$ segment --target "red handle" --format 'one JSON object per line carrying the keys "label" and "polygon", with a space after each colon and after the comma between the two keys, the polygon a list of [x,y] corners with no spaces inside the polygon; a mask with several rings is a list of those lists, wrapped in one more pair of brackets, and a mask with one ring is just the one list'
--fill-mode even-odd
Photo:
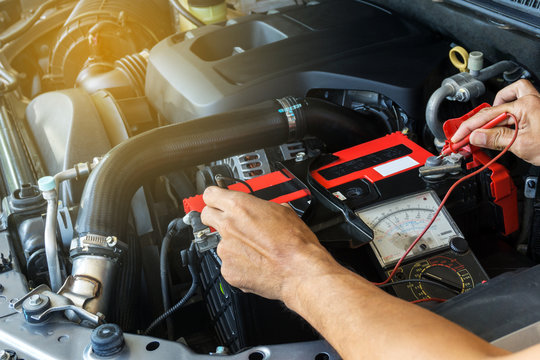
{"label": "red handle", "polygon": [[[460,141],[456,143],[449,143],[447,148],[443,149],[442,154],[446,156],[453,152],[456,152],[463,147],[469,144],[470,133],[469,135]],[[504,112],[479,128],[481,129],[491,129],[499,124],[508,117],[508,114]]]}

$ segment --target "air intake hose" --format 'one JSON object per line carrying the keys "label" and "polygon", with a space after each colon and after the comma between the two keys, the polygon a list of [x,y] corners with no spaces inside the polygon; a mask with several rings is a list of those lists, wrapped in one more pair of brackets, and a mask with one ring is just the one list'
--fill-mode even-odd
{"label": "air intake hose", "polygon": [[134,193],[145,181],[172,170],[193,166],[247,151],[282,144],[290,140],[301,139],[307,135],[314,135],[327,142],[330,147],[354,145],[385,134],[384,127],[369,122],[353,111],[321,100],[312,98],[298,99],[289,97],[273,101],[268,101],[234,111],[210,116],[186,122],[158,128],[129,139],[111,150],[91,174],[86,184],[76,225],[76,230],[79,236],[90,234],[108,237],[115,236],[122,239],[125,233],[125,224],[127,220],[130,200]]}

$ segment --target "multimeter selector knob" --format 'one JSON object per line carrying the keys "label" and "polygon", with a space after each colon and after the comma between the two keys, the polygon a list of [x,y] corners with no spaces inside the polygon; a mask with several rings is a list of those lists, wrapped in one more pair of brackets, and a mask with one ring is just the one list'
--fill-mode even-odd
{"label": "multimeter selector knob", "polygon": [[463,238],[459,237],[455,237],[451,239],[449,243],[451,250],[458,254],[462,254],[466,253],[469,249],[469,245],[467,241]]}

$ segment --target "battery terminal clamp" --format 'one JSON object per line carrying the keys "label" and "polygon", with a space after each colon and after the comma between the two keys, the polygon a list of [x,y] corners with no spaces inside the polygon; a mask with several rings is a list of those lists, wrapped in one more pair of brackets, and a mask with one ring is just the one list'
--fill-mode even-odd
{"label": "battery terminal clamp", "polygon": [[201,220],[201,216],[200,212],[194,211],[190,211],[183,219],[184,223],[191,226],[193,230],[193,234],[194,238],[193,243],[196,247],[197,251],[200,253],[216,248],[220,241],[221,237],[219,233],[213,229],[203,224]]}
{"label": "battery terminal clamp", "polygon": [[464,156],[459,153],[451,153],[450,155],[445,157],[437,156],[433,156],[427,159],[425,165],[419,168],[419,175],[427,181],[437,181],[442,179],[449,175],[454,176],[462,174],[464,170],[463,164],[464,160]]}

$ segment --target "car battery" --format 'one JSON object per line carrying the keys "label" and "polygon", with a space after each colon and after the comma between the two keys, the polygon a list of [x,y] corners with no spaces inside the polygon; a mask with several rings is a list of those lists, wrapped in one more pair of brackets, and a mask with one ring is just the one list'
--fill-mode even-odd
{"label": "car battery", "polygon": [[[419,178],[417,168],[423,165],[432,154],[406,137],[401,133],[397,132],[335,153],[325,160],[332,162],[310,171],[310,177],[327,190],[336,198],[344,203],[352,209],[383,199],[394,197],[402,193],[414,191],[425,187],[425,183]],[[247,181],[253,190],[254,196],[277,203],[289,202],[300,206],[303,201],[308,202],[312,194],[310,189],[285,166],[284,169],[254,178]],[[201,195],[197,195],[183,200],[184,212],[195,211],[201,212],[205,205]],[[243,184],[237,183],[227,187],[232,190],[248,193],[251,191]],[[288,162],[294,163],[296,159]]]}

